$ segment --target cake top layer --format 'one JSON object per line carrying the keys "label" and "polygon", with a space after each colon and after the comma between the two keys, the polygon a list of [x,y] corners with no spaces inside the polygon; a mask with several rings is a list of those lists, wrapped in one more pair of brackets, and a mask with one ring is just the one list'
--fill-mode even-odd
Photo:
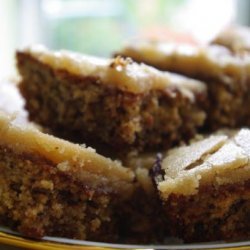
{"label": "cake top layer", "polygon": [[163,90],[170,87],[174,87],[177,88],[185,94],[192,97],[193,92],[203,92],[207,89],[202,82],[187,78],[176,74],[160,71],[144,64],[139,64],[134,62],[130,59],[125,59],[118,57],[114,59],[107,59],[94,57],[66,51],[53,52],[41,46],[33,46],[23,51],[39,61],[48,65],[54,69],[65,70],[72,74],[84,77],[93,77],[99,79],[101,83],[105,84],[112,87],[115,87],[123,91],[131,92],[137,94],[143,93],[155,89]]}
{"label": "cake top layer", "polygon": [[118,180],[131,182],[135,175],[127,168],[122,167],[120,163],[104,157],[96,153],[94,149],[71,143],[67,141],[53,137],[53,136],[42,133],[36,128],[23,123],[19,119],[8,116],[0,112],[0,145],[12,149],[18,153],[32,154],[43,157],[51,162],[53,162],[59,171],[66,172],[77,176],[83,171],[89,172],[89,173],[100,176],[100,182],[103,177],[113,180]]}
{"label": "cake top layer", "polygon": [[246,67],[249,73],[250,57],[246,55],[243,57],[236,56],[230,50],[225,47],[217,45],[213,45],[200,47],[186,44],[177,44],[157,42],[143,41],[128,45],[117,54],[130,57],[137,61],[147,63],[163,70],[168,70],[186,74],[190,76],[204,75],[220,78],[226,81],[231,75],[235,75],[242,76],[242,69]]}
{"label": "cake top layer", "polygon": [[227,47],[234,51],[238,52],[249,51],[250,49],[250,29],[246,27],[238,26],[234,26],[236,27],[230,27],[221,32],[214,40],[212,43],[222,45]]}
{"label": "cake top layer", "polygon": [[163,177],[158,182],[158,187],[164,197],[167,198],[172,193],[180,195],[191,195],[196,193],[201,186],[211,185],[217,185],[230,184],[243,181],[250,179],[250,129],[241,129],[240,131],[236,132],[231,136],[228,134],[223,134],[213,135],[207,138],[194,142],[190,145],[173,149],[167,152],[166,157],[162,160],[161,169],[163,172]]}

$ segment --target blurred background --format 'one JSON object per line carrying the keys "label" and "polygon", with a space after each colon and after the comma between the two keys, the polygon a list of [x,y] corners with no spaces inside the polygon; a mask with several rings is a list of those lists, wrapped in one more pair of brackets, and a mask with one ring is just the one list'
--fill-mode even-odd
{"label": "blurred background", "polygon": [[30,44],[41,43],[53,49],[67,49],[100,56],[108,56],[114,51],[121,47],[124,42],[131,39],[140,38],[147,38],[161,40],[172,40],[190,43],[205,43],[209,41],[221,30],[231,24],[239,24],[248,25],[250,22],[248,14],[250,10],[250,0],[209,0],[0,0],[0,78],[6,77],[14,73],[14,53],[17,48],[21,48]]}

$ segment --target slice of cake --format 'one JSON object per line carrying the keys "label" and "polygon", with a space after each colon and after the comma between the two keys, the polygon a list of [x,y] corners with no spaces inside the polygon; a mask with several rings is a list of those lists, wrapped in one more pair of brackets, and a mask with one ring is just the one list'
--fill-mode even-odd
{"label": "slice of cake", "polygon": [[213,135],[204,139],[194,142],[190,146],[185,146],[170,150],[166,155],[161,158],[159,156],[152,170],[152,174],[154,178],[168,220],[167,233],[181,238],[188,242],[192,242],[222,240],[230,240],[249,239],[250,235],[250,133],[250,129],[242,129],[232,135],[223,134]]}
{"label": "slice of cake", "polygon": [[179,45],[166,43],[148,42],[139,42],[132,45],[129,45],[117,54],[131,58],[138,62],[143,62],[153,66],[159,69],[175,72],[181,74],[206,82],[208,90],[208,94],[210,102],[207,109],[208,122],[205,124],[211,129],[217,129],[225,126],[232,127],[237,127],[250,125],[250,110],[247,108],[250,104],[250,56],[241,57],[236,55],[226,47],[214,45],[203,47],[197,47],[190,45]]}
{"label": "slice of cake", "polygon": [[134,175],[129,169],[121,167],[120,162],[116,162],[97,154],[93,149],[68,142],[40,132],[34,128],[25,127],[16,120],[13,120],[0,113],[0,223],[20,232],[24,235],[34,238],[39,238],[45,235],[52,235],[72,238],[104,241],[113,241],[118,238],[116,211],[117,207],[121,208],[126,200],[131,198],[134,191]]}
{"label": "slice of cake", "polygon": [[204,122],[205,116],[203,108],[206,97],[206,87],[204,83],[174,74],[160,71],[146,65],[134,63],[132,60],[119,58],[111,59],[101,59],[69,52],[68,51],[52,52],[44,48],[35,46],[17,53],[17,66],[22,78],[20,89],[26,101],[26,106],[31,120],[51,129],[54,134],[76,141],[84,142],[97,148],[101,148],[101,152],[109,154],[112,150],[119,153],[135,149],[139,151],[152,148],[166,148],[191,137]]}

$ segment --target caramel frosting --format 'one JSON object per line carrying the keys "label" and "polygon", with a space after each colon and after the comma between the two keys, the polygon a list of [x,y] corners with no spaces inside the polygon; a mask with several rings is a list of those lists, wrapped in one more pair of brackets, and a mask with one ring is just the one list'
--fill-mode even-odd
{"label": "caramel frosting", "polygon": [[74,144],[64,140],[56,138],[41,132],[33,126],[29,126],[17,118],[8,116],[0,112],[0,145],[12,149],[16,152],[21,154],[23,153],[32,154],[44,157],[51,162],[55,164],[59,171],[65,172],[79,176],[84,173],[89,173],[99,177],[99,179],[106,178],[118,181],[119,180],[127,182],[131,182],[135,175],[127,168],[122,167],[121,163],[102,156],[96,153],[94,149],[82,145]]}
{"label": "caramel frosting", "polygon": [[207,75],[211,77],[221,78],[228,82],[231,75],[235,75],[243,77],[242,71],[243,69],[249,72],[250,58],[247,54],[243,57],[235,56],[230,50],[225,47],[217,45],[203,46],[197,46],[185,44],[175,44],[163,42],[138,41],[132,44],[127,45],[120,51],[117,54],[130,57],[137,61],[147,63],[163,70],[169,70],[183,73],[191,76],[195,76],[198,74]]}
{"label": "caramel frosting", "polygon": [[217,186],[227,184],[231,184],[245,181],[250,179],[250,129],[241,129],[232,136],[219,134],[217,135],[213,135],[209,137],[193,143],[190,145],[177,148],[169,151],[162,162],[162,169],[164,172],[164,180],[158,183],[158,188],[165,199],[171,194],[184,195],[192,195],[198,192],[199,186],[209,185],[213,185]]}
{"label": "caramel frosting", "polygon": [[217,44],[219,44],[227,47],[233,50],[234,51],[245,51],[243,50],[249,51],[250,49],[250,30],[248,27],[236,26],[234,27],[230,27],[221,32],[214,40],[212,43]]}
{"label": "caramel frosting", "polygon": [[28,54],[37,60],[51,67],[56,70],[65,70],[72,74],[84,77],[93,77],[99,79],[99,82],[118,89],[136,94],[140,94],[152,90],[163,90],[170,87],[178,88],[184,95],[186,95],[192,99],[195,92],[202,92],[206,91],[206,87],[204,83],[175,74],[167,72],[163,72],[144,64],[139,64],[134,62],[130,59],[124,59],[120,57],[109,59],[100,58],[62,50],[64,51],[52,52],[42,46],[32,46],[24,50],[23,52]]}

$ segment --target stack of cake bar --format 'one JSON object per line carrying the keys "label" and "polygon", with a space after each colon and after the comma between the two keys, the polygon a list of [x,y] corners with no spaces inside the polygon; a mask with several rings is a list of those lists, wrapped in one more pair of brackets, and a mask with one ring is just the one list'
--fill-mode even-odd
{"label": "stack of cake bar", "polygon": [[16,53],[17,67],[20,74],[19,89],[25,100],[25,106],[31,121],[39,125],[47,134],[29,125],[21,123],[15,118],[0,112],[0,223],[33,238],[40,238],[47,235],[90,240],[123,243],[163,243],[166,238],[175,237],[190,242],[250,239],[250,128],[250,72],[250,55],[243,36],[237,38],[238,33],[234,32],[230,41],[222,42],[226,33],[221,34],[209,45],[197,47],[145,41],[126,46],[111,59],[97,58],[67,51],[53,52],[42,46],[32,46]]}

